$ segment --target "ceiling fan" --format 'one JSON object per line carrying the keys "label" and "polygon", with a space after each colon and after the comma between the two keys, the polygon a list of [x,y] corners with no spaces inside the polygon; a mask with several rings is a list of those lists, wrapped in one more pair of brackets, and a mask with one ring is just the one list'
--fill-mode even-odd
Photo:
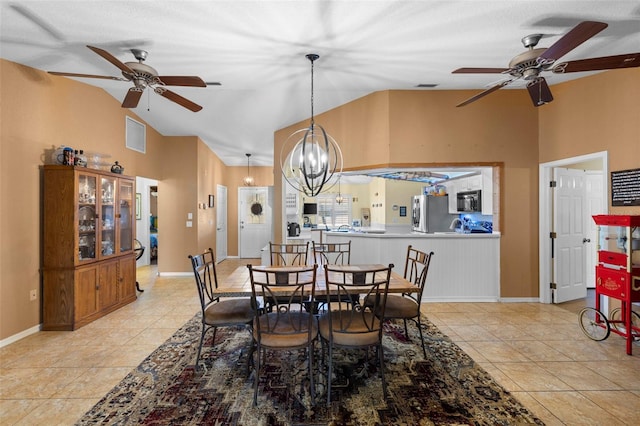
{"label": "ceiling fan", "polygon": [[122,62],[105,50],[92,46],[86,46],[90,49],[120,69],[124,77],[118,77],[73,73],[48,71],[50,74],[62,76],[106,79],[133,82],[134,86],[130,88],[122,104],[122,108],[135,108],[138,104],[144,90],[148,87],[152,88],[156,93],[194,112],[202,110],[201,106],[169,90],[164,86],[180,86],[205,87],[208,85],[198,76],[159,76],[156,70],[144,63],[148,52],[138,49],[130,49],[138,62]]}
{"label": "ceiling fan", "polygon": [[499,83],[457,105],[459,107],[467,105],[521,78],[526,81],[526,86],[533,103],[537,107],[553,101],[553,97],[545,78],[540,74],[544,71],[550,71],[554,73],[565,73],[636,67],[640,67],[640,53],[634,53],[570,61],[556,64],[557,60],[606,28],[609,24],[593,21],[584,21],[577,25],[557,41],[550,48],[535,48],[544,34],[532,34],[523,38],[522,43],[528,50],[514,57],[509,64],[509,68],[459,68],[451,73],[497,73],[508,74],[510,78]]}

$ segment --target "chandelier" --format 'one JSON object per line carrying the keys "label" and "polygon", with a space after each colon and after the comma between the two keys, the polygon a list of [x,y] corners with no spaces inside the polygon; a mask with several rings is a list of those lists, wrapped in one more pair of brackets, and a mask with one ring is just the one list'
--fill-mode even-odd
{"label": "chandelier", "polygon": [[249,153],[245,154],[247,157],[247,174],[244,178],[242,183],[246,186],[253,186],[254,184],[254,180],[250,173],[250,167],[249,163],[251,154]]}
{"label": "chandelier", "polygon": [[287,139],[283,145],[280,156],[280,164],[284,178],[293,188],[309,197],[313,197],[335,185],[337,179],[332,179],[334,174],[342,172],[343,160],[341,150],[334,138],[327,134],[323,127],[314,122],[314,87],[313,83],[314,61],[320,57],[316,54],[307,54],[306,58],[311,62],[311,117],[309,127],[295,131]]}

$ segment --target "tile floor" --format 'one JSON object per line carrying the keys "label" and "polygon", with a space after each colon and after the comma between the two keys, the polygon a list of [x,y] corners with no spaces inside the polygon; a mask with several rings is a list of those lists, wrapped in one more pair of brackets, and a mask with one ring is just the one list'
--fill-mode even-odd
{"label": "tile floor", "polygon": [[[548,425],[640,425],[640,345],[634,343],[634,356],[626,356],[623,338],[613,334],[604,342],[595,342],[585,337],[579,328],[576,314],[588,301],[584,300],[561,305],[546,305],[535,303],[427,303],[422,309],[432,321]],[[0,425],[69,425],[75,422],[142,360],[197,312],[199,307],[192,277],[156,277],[154,266],[139,268],[138,279],[144,291],[135,302],[74,332],[40,332],[0,349]],[[219,279],[223,278],[238,266],[249,263],[248,259],[229,259],[218,265]]]}

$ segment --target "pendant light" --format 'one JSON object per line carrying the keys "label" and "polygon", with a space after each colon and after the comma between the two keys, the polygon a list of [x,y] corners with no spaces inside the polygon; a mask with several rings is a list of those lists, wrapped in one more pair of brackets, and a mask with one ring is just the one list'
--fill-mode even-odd
{"label": "pendant light", "polygon": [[243,184],[246,186],[253,186],[254,184],[254,180],[250,173],[250,165],[249,163],[251,155],[252,154],[249,153],[245,154],[247,157],[247,175],[245,176],[243,180]]}
{"label": "pendant light", "polygon": [[341,204],[345,201],[344,197],[341,194],[340,178],[338,178],[338,194],[335,199],[336,203],[340,205]]}
{"label": "pendant light", "polygon": [[314,197],[335,185],[337,179],[332,179],[334,174],[342,172],[343,159],[340,148],[335,140],[325,131],[323,127],[315,123],[314,116],[314,61],[320,57],[316,54],[307,54],[306,58],[311,62],[311,117],[309,127],[296,131],[290,135],[283,145],[280,156],[280,164],[284,178],[293,188],[309,197]]}

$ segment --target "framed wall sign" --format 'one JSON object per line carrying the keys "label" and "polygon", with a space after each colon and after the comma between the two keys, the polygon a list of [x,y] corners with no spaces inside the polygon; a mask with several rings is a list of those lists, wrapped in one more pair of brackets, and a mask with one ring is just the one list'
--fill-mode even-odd
{"label": "framed wall sign", "polygon": [[612,206],[640,206],[640,168],[638,169],[631,169],[611,172],[611,202]]}

